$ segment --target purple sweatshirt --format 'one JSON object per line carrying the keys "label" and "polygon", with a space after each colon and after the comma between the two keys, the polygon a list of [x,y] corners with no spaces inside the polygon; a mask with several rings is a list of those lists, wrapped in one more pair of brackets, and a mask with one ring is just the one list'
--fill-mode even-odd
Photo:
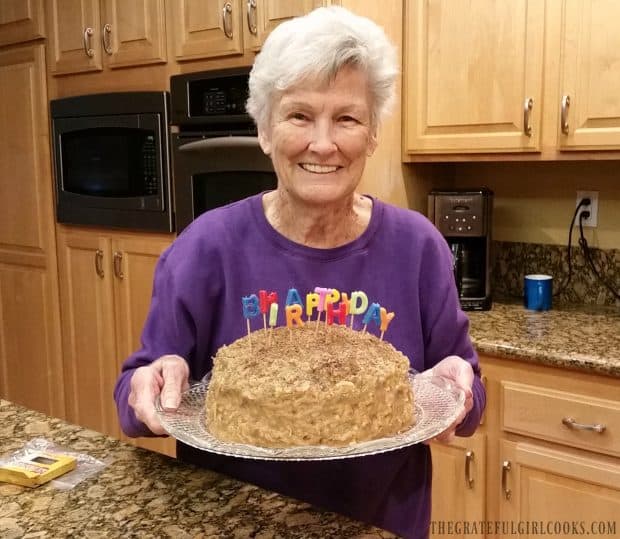
{"label": "purple sweatshirt", "polygon": [[[272,228],[262,211],[262,194],[204,213],[189,226],[160,258],[155,275],[151,306],[142,335],[142,347],[126,360],[114,391],[122,430],[131,437],[152,434],[135,416],[127,401],[133,371],[165,354],[177,354],[187,359],[192,379],[199,380],[212,368],[212,358],[222,345],[228,344],[247,333],[241,299],[262,289],[276,292],[282,308],[289,288],[296,288],[303,297],[317,286],[336,288],[342,292],[365,291],[370,302],[377,302],[395,314],[384,337],[408,357],[414,370],[425,371],[447,356],[457,354],[471,363],[476,374],[473,389],[474,406],[456,432],[464,437],[474,433],[485,405],[485,392],[481,383],[477,357],[468,335],[468,319],[460,309],[452,271],[452,256],[442,236],[424,216],[416,212],[391,206],[374,199],[370,224],[361,236],[349,244],[331,249],[310,248],[290,241]],[[392,531],[407,538],[427,537],[430,520],[432,468],[429,448],[423,444],[370,457],[314,462],[259,461],[215,455],[177,443],[178,458]],[[262,316],[252,319],[252,329],[262,328]],[[362,316],[356,316],[354,328],[361,329]],[[368,331],[379,332],[372,323]],[[279,325],[284,323],[280,308]]]}

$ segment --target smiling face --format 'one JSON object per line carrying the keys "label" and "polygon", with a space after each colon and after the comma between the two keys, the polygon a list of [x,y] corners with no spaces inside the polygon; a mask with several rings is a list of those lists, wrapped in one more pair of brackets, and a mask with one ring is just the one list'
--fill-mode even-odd
{"label": "smiling face", "polygon": [[348,200],[359,183],[363,172],[367,156],[371,155],[376,146],[375,132],[371,125],[371,109],[367,78],[363,71],[350,67],[343,67],[328,85],[301,84],[284,92],[279,101],[274,106],[270,125],[267,130],[259,130],[259,141],[264,152],[271,157],[278,179],[278,189],[294,202],[312,205],[336,204]]}

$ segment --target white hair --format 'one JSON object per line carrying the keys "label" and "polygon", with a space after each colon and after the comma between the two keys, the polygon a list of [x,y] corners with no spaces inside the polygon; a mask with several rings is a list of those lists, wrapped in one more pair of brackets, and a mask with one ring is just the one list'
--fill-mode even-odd
{"label": "white hair", "polygon": [[276,27],[267,38],[255,60],[249,79],[249,96],[246,107],[259,129],[267,130],[271,118],[272,106],[284,91],[308,79],[320,84],[332,81],[343,66],[353,66],[364,71],[367,75],[371,100],[371,124],[375,128],[392,105],[395,92],[394,83],[398,73],[397,51],[381,27],[369,19],[356,15],[342,7],[332,6],[318,8],[306,15],[289,20]]}

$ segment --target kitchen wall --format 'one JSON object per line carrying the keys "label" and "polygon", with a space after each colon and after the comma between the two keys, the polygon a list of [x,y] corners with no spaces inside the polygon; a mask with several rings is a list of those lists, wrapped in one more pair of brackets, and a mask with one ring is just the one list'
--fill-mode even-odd
{"label": "kitchen wall", "polygon": [[501,241],[567,245],[569,224],[575,209],[577,190],[599,190],[598,226],[593,229],[585,229],[586,238],[592,247],[604,249],[620,249],[620,177],[618,161],[579,161],[575,162],[544,162],[526,163],[522,162],[476,163],[451,165],[454,186],[488,185],[495,192],[494,239]]}

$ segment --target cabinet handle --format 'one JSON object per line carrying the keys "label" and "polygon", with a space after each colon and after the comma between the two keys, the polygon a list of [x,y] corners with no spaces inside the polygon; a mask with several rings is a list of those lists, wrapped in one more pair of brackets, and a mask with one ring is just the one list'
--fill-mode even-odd
{"label": "cabinet handle", "polygon": [[95,265],[96,273],[100,278],[104,278],[104,271],[102,266],[103,256],[103,251],[99,249],[97,249],[95,253]]}
{"label": "cabinet handle", "polygon": [[247,20],[248,26],[250,33],[256,36],[257,34],[256,14],[257,12],[257,0],[247,0]]}
{"label": "cabinet handle", "polygon": [[222,13],[223,29],[226,36],[231,39],[233,38],[232,17],[232,6],[228,1],[222,9]]}
{"label": "cabinet handle", "polygon": [[116,251],[115,251],[113,256],[114,262],[114,270],[115,276],[119,278],[119,279],[123,279],[124,275],[122,271],[122,252]]}
{"label": "cabinet handle", "polygon": [[570,95],[563,95],[561,102],[561,131],[565,134],[569,135],[568,111],[570,104]]}
{"label": "cabinet handle", "polygon": [[474,459],[475,456],[473,450],[468,450],[465,454],[465,478],[468,488],[473,489],[474,479],[471,475],[471,463]]}
{"label": "cabinet handle", "polygon": [[532,129],[530,121],[531,113],[533,106],[533,98],[526,98],[524,104],[524,126],[523,131],[526,136],[531,137],[532,135]]}
{"label": "cabinet handle", "polygon": [[91,47],[91,39],[94,33],[93,29],[91,27],[87,27],[84,31],[83,38],[83,43],[85,54],[89,57],[94,57],[94,51]]}
{"label": "cabinet handle", "polygon": [[510,500],[512,494],[511,490],[507,488],[507,474],[511,469],[511,465],[510,461],[506,460],[502,462],[502,471],[501,486],[506,500]]}
{"label": "cabinet handle", "polygon": [[570,429],[579,430],[591,431],[599,433],[603,433],[606,429],[606,425],[602,424],[584,424],[576,422],[572,417],[565,417],[561,420],[563,424]]}
{"label": "cabinet handle", "polygon": [[113,52],[110,39],[111,37],[111,30],[112,32],[111,26],[108,22],[103,26],[102,35],[102,43],[104,51],[109,55],[112,55]]}

